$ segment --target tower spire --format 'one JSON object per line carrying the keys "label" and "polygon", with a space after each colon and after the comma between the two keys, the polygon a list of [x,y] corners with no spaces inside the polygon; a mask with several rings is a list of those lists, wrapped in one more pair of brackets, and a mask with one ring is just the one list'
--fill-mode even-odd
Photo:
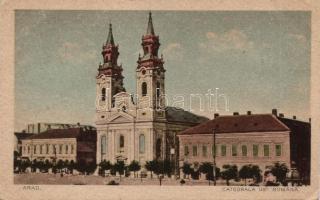
{"label": "tower spire", "polygon": [[114,40],[112,30],[112,25],[110,22],[109,26],[109,30],[108,37],[106,43],[107,46],[109,44],[114,45]]}
{"label": "tower spire", "polygon": [[147,31],[147,35],[155,35],[152,21],[152,15],[151,10],[149,13],[149,17]]}

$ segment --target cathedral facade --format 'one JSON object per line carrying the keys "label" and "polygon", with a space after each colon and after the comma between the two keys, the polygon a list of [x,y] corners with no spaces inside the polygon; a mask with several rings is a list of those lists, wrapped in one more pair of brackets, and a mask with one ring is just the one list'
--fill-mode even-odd
{"label": "cathedral facade", "polygon": [[143,55],[139,55],[136,70],[136,95],[126,92],[123,82],[123,67],[117,63],[119,52],[119,46],[115,44],[112,31],[112,27],[110,23],[107,41],[103,45],[102,51],[103,63],[99,65],[98,72],[96,79],[96,117],[97,139],[97,164],[104,160],[108,160],[112,162],[123,161],[128,164],[133,160],[139,161],[143,166],[146,161],[157,159],[174,159],[177,163],[178,147],[178,142],[177,133],[189,127],[194,126],[209,119],[175,108],[165,106],[165,74],[164,61],[162,55],[159,58],[158,51],[160,46],[159,39],[154,30],[151,13],[150,12],[146,34],[142,36],[142,43]]}

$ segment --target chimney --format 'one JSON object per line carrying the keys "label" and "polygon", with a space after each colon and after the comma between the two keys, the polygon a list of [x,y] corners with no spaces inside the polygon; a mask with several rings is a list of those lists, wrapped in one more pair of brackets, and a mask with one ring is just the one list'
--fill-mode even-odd
{"label": "chimney", "polygon": [[272,114],[276,116],[277,116],[277,109],[272,109]]}
{"label": "chimney", "polygon": [[279,117],[284,118],[284,114],[283,113],[279,113]]}
{"label": "chimney", "polygon": [[214,113],[214,119],[218,117],[219,117],[219,113]]}
{"label": "chimney", "polygon": [[251,115],[251,111],[247,111],[247,115]]}
{"label": "chimney", "polygon": [[311,118],[309,118],[309,123],[311,123]]}
{"label": "chimney", "polygon": [[234,112],[233,114],[234,116],[239,115],[239,112]]}
{"label": "chimney", "polygon": [[293,116],[294,121],[296,118],[296,116]]}

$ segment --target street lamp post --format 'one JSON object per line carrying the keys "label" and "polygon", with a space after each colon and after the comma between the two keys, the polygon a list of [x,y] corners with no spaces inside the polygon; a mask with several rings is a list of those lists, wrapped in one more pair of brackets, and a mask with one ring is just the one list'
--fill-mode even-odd
{"label": "street lamp post", "polygon": [[213,130],[213,176],[214,186],[216,186],[216,132],[214,128]]}

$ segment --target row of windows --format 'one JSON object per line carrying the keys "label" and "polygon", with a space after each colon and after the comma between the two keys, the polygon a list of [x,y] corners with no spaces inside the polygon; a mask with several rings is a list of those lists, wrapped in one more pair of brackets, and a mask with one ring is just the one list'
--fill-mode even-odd
{"label": "row of windows", "polygon": [[38,151],[39,153],[40,154],[49,154],[51,148],[51,153],[56,154],[62,154],[64,151],[64,154],[73,154],[74,152],[74,145],[71,144],[67,145],[54,145],[46,144],[44,145],[32,145],[24,146],[23,151],[25,153],[27,152],[29,155],[32,151],[34,153],[32,154],[37,154]]}
{"label": "row of windows", "polygon": [[[145,154],[145,138],[144,134],[140,134],[139,137],[139,153],[143,154],[144,152]],[[105,155],[107,152],[107,138],[104,134],[104,136],[101,136],[101,155]],[[121,152],[122,152],[125,144],[125,139],[123,135],[121,135],[119,136],[118,145],[118,151]]]}
{"label": "row of windows", "polygon": [[[234,156],[248,156],[248,146],[246,145],[241,145],[241,151],[239,155],[238,149],[238,145],[232,143],[231,148],[231,155]],[[216,146],[212,145],[211,148],[211,155],[212,155],[221,156],[226,156],[227,154],[227,145],[217,145]],[[252,155],[255,157],[259,156],[259,145],[253,143],[252,148]],[[270,156],[270,145],[266,144],[264,145],[263,146],[263,156],[267,157]],[[282,148],[281,144],[276,144],[275,147],[275,155],[277,156],[281,156],[282,154]],[[208,146],[203,144],[202,149],[202,156],[207,158],[208,154]],[[198,156],[198,146],[194,145],[193,147],[192,145],[192,156]],[[184,155],[187,156],[189,155],[189,146],[185,145],[187,146],[184,146]],[[219,147],[220,146],[220,154],[218,155],[218,151]]]}

